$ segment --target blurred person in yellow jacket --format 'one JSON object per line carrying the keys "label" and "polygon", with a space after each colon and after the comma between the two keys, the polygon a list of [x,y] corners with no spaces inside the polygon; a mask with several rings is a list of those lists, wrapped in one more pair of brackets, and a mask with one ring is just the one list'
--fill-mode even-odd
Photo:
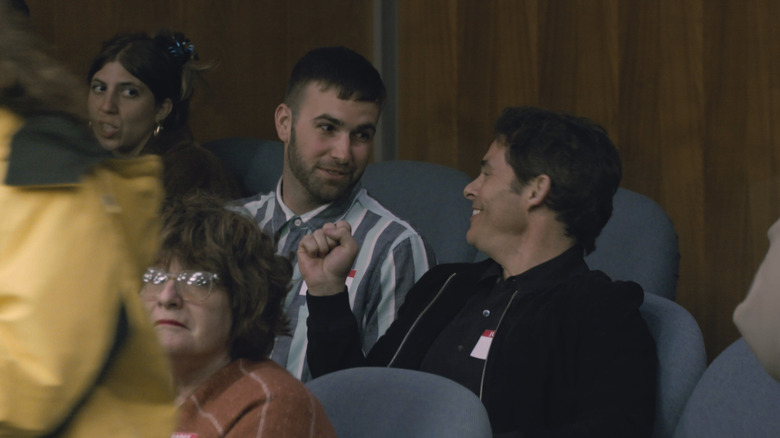
{"label": "blurred person in yellow jacket", "polygon": [[131,437],[170,437],[175,417],[172,388],[165,359],[138,297],[142,272],[155,258],[159,237],[158,209],[162,199],[161,166],[158,157],[148,156],[126,160],[115,159],[95,143],[86,126],[81,84],[53,61],[40,41],[28,30],[26,20],[5,1],[0,1],[0,228],[0,436]]}

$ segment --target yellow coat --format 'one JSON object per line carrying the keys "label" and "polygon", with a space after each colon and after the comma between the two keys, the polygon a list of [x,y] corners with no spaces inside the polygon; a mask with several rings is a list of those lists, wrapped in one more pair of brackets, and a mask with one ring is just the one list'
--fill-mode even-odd
{"label": "yellow coat", "polygon": [[[45,137],[11,149],[12,139],[26,121],[0,107],[0,221],[0,436],[39,436],[57,432],[60,437],[169,437],[175,420],[172,389],[166,361],[138,298],[141,273],[153,261],[159,238],[158,208],[162,199],[159,158],[150,156],[129,160],[103,160],[90,142],[80,152],[61,147],[57,138]],[[84,170],[79,178],[59,175],[56,170],[69,167]]]}

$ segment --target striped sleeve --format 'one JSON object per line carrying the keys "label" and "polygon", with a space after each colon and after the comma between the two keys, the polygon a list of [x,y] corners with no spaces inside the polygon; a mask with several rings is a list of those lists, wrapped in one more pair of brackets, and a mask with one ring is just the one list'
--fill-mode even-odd
{"label": "striped sleeve", "polygon": [[366,291],[368,306],[364,314],[361,324],[363,328],[362,345],[363,351],[367,353],[378,339],[389,327],[396,318],[398,310],[403,303],[406,294],[421,276],[431,267],[435,264],[435,257],[432,251],[420,235],[410,229],[406,229],[399,234],[397,228],[401,227],[399,223],[394,223],[384,232],[397,235],[390,248],[377,247],[378,254],[374,254],[379,261],[366,285],[375,285]]}

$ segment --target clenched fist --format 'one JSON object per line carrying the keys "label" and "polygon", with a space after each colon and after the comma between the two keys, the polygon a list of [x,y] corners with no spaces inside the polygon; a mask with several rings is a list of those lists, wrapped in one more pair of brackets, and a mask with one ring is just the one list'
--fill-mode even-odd
{"label": "clenched fist", "polygon": [[327,223],[320,229],[311,234],[306,236],[300,241],[297,252],[299,268],[307,285],[309,293],[314,296],[323,296],[334,295],[344,290],[347,276],[357,255],[359,247],[351,234],[351,226],[344,220],[334,223]]}

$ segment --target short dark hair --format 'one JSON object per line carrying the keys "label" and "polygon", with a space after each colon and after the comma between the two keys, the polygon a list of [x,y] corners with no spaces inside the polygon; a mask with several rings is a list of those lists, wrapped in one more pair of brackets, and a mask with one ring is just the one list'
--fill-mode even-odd
{"label": "short dark hair", "polygon": [[[186,124],[189,114],[189,103],[192,97],[193,83],[198,71],[204,69],[194,65],[190,60],[196,60],[197,56],[187,38],[183,34],[173,32],[167,29],[160,29],[152,36],[145,33],[121,33],[104,42],[98,55],[94,58],[87,75],[87,83],[91,82],[95,73],[108,63],[118,61],[127,71],[145,84],[152,92],[158,105],[166,99],[171,99],[172,105],[171,113],[162,122],[163,128],[170,129]],[[186,48],[193,51],[186,53]],[[176,50],[183,47],[185,51]]]}
{"label": "short dark hair", "polygon": [[370,62],[361,55],[352,50],[345,47],[323,47],[314,49],[305,54],[294,66],[287,87],[285,95],[285,103],[296,113],[300,93],[307,85],[313,82],[321,83],[324,90],[334,86],[338,91],[338,98],[345,100],[351,99],[363,102],[375,102],[381,110],[386,98],[386,90],[379,73]]}
{"label": "short dark hair", "polygon": [[622,176],[621,162],[618,152],[603,127],[587,119],[538,108],[526,107],[510,107],[503,110],[495,125],[495,133],[498,139],[505,141],[507,161],[513,169],[518,181],[522,186],[543,173],[551,178],[551,188],[544,204],[557,213],[557,219],[564,224],[567,235],[572,237],[589,253],[595,249],[595,240],[612,214],[612,200]]}
{"label": "short dark hair", "polygon": [[270,353],[276,336],[287,333],[288,321],[283,306],[285,297],[290,287],[292,268],[289,260],[276,254],[276,245],[272,237],[260,229],[249,215],[227,205],[217,197],[198,193],[182,199],[170,200],[164,208],[162,242],[157,264],[168,267],[174,258],[188,268],[205,270],[219,274],[220,284],[227,292],[231,306],[232,324],[230,331],[230,354],[232,359],[244,358],[254,360],[266,358]]}

